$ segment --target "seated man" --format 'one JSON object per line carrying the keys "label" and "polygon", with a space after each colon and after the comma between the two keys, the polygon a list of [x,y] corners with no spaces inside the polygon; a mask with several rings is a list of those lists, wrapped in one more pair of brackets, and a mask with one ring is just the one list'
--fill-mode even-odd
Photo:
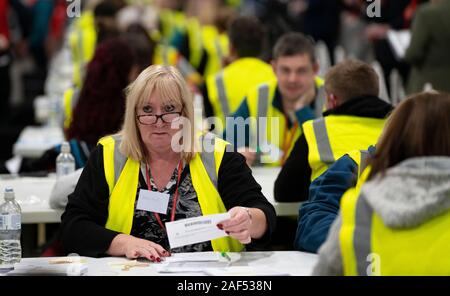
{"label": "seated man", "polygon": [[297,141],[289,157],[283,167],[275,183],[275,199],[280,202],[308,201],[308,191],[311,182],[320,175],[339,158],[350,151],[366,149],[370,145],[377,142],[383,128],[388,113],[392,110],[392,106],[378,97],[379,89],[379,82],[377,74],[371,66],[363,62],[355,60],[347,60],[331,68],[325,78],[325,88],[327,95],[327,111],[322,114],[325,117],[309,121],[303,124],[303,133]]}
{"label": "seated man", "polygon": [[[244,100],[233,115],[233,120],[227,120],[226,127],[226,139],[234,144],[246,158],[248,164],[252,164],[256,161],[265,165],[278,166],[284,162],[302,131],[302,123],[321,115],[325,101],[325,94],[322,79],[317,76],[319,66],[316,60],[313,43],[309,39],[300,33],[290,33],[283,35],[274,46],[272,65],[276,78],[261,84],[249,90]],[[245,131],[245,136],[241,138],[239,133]],[[245,128],[238,123],[245,121]]]}

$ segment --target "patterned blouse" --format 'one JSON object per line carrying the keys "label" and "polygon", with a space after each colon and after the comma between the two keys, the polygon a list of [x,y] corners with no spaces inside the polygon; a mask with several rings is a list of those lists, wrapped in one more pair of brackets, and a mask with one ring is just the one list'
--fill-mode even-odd
{"label": "patterned blouse", "polygon": [[[173,253],[186,252],[212,251],[212,247],[210,241],[170,249],[166,231],[158,223],[153,212],[141,210],[137,210],[136,207],[139,195],[140,189],[148,190],[142,171],[140,170],[138,189],[136,195],[134,216],[131,235],[154,242],[160,245],[165,249]],[[192,183],[189,166],[185,166],[181,173],[180,184],[178,190],[178,199],[175,214],[175,220],[179,220],[194,217],[201,216],[202,212],[198,200],[197,196]],[[170,218],[172,209],[178,174],[178,166],[174,171],[168,183],[164,189],[158,192],[169,194],[170,196],[166,215],[159,214],[163,226],[166,222],[170,222]],[[150,180],[152,191],[158,191],[149,169]],[[141,168],[146,166],[141,163]]]}

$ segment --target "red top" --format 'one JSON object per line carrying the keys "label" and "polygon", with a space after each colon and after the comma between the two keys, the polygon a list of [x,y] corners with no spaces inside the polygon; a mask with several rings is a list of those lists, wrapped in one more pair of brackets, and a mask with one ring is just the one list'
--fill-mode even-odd
{"label": "red top", "polygon": [[8,17],[7,19],[8,13],[8,0],[0,0],[0,35],[2,35],[8,39],[9,41],[10,36],[9,36]]}

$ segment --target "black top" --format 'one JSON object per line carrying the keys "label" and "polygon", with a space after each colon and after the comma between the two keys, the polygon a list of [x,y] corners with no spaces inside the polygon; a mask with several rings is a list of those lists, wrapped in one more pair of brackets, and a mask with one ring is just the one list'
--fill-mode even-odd
{"label": "black top", "polygon": [[[81,255],[94,257],[103,256],[109,247],[114,237],[120,233],[104,228],[108,217],[109,189],[104,175],[103,156],[103,148],[100,144],[93,151],[74,191],[69,197],[68,203],[62,218],[62,227],[61,238],[65,251],[69,253],[73,252]],[[268,243],[275,227],[276,215],[274,208],[261,193],[261,188],[251,174],[250,168],[246,165],[244,157],[238,153],[232,152],[225,152],[218,174],[218,191],[227,210],[235,206],[241,206],[259,208],[265,213],[268,225],[268,231],[260,240],[252,240],[252,244],[246,245],[247,250],[252,249],[260,249]],[[135,211],[131,233],[141,237],[143,232],[137,220]],[[181,183],[190,174],[188,165],[183,171]],[[180,190],[179,200],[183,200],[185,198]],[[141,174],[140,180],[144,179]],[[162,220],[164,215],[161,215]]]}
{"label": "black top", "polygon": [[[275,182],[274,189],[274,196],[276,201],[283,202],[295,202],[308,200],[310,181],[312,171],[308,161],[308,144],[303,133],[296,142],[280,173]],[[376,97],[366,96],[350,100],[339,106],[323,113],[323,116],[334,115],[344,115],[371,118],[386,118],[392,109],[390,104]]]}

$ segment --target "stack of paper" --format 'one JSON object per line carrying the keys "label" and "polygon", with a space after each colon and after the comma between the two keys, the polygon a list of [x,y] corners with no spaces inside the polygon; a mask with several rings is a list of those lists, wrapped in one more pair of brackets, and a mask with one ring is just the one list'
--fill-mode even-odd
{"label": "stack of paper", "polygon": [[164,273],[193,272],[204,272],[208,268],[223,268],[229,266],[230,262],[225,258],[220,255],[220,253],[214,252],[202,252],[200,253],[182,253],[174,254],[170,257],[166,257],[164,261],[160,264],[153,265],[157,271],[157,272]]}

